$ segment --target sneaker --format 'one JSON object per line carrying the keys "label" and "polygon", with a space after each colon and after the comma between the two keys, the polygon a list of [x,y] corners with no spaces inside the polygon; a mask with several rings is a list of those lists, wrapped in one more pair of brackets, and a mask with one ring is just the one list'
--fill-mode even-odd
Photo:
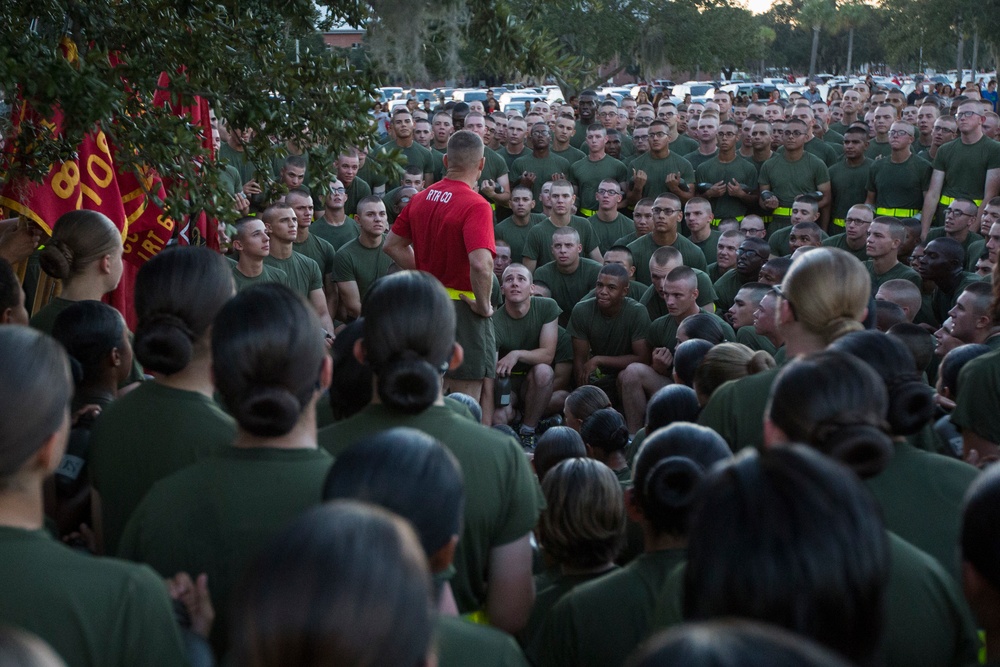
{"label": "sneaker", "polygon": [[519,438],[523,449],[529,453],[533,453],[536,446],[536,433],[520,433]]}

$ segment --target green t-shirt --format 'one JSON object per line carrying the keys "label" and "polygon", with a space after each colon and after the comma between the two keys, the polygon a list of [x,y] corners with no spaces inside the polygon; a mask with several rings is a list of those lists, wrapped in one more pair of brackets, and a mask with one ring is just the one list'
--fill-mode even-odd
{"label": "green t-shirt", "polygon": [[[75,667],[131,667],[135,665],[171,667],[187,664],[183,643],[175,621],[172,604],[163,580],[149,568],[111,558],[97,558],[57,543],[45,530],[27,530],[4,526],[0,530],[0,571],[6,573],[0,598],[0,623],[29,631],[48,643],[68,665]],[[22,664],[15,659],[11,664]]]}
{"label": "green t-shirt", "polygon": [[593,211],[597,210],[596,192],[602,180],[609,179],[621,183],[628,182],[630,172],[624,163],[608,155],[597,161],[593,161],[588,157],[571,164],[567,175],[568,179],[578,190],[576,204],[582,215],[591,215],[586,211]]}
{"label": "green t-shirt", "polygon": [[734,452],[746,447],[763,448],[763,419],[771,387],[780,369],[776,368],[726,383],[717,388],[699,415],[698,423],[713,429],[723,437]]}
{"label": "green t-shirt", "polygon": [[[358,176],[352,182],[350,186],[345,186],[347,198],[344,207],[346,215],[351,216],[356,215],[358,202],[362,199],[372,194],[372,189],[368,181],[364,180],[359,172]],[[371,160],[367,160],[365,165],[367,168]],[[385,184],[385,178],[380,178],[382,184]]]}
{"label": "green t-shirt", "polygon": [[921,450],[906,442],[895,442],[894,453],[884,471],[864,481],[879,503],[886,527],[913,545],[934,557],[956,582],[960,581],[958,550],[963,501],[966,491],[978,474],[977,469],[963,462]]}
{"label": "green t-shirt", "polygon": [[631,169],[644,171],[648,178],[642,192],[642,197],[654,198],[667,191],[666,178],[669,174],[679,173],[682,181],[691,184],[695,181],[695,169],[679,152],[675,152],[672,145],[668,157],[659,159],[655,158],[648,152],[636,157],[630,164]]}
{"label": "green t-shirt", "polygon": [[862,246],[858,249],[854,249],[850,248],[847,241],[846,232],[831,236],[822,242],[822,246],[834,247],[842,249],[858,258],[862,262],[868,261],[868,257],[864,240],[862,242]]}
{"label": "green t-shirt", "polygon": [[[552,261],[551,247],[553,234],[559,228],[548,217],[530,228],[522,252],[523,258],[537,260],[536,269]],[[568,225],[578,231],[583,249],[582,256],[588,257],[593,250],[598,247],[597,238],[589,222],[578,216],[572,216]]]}
{"label": "green t-shirt", "polygon": [[843,133],[835,131],[829,128],[823,137],[823,140],[835,146],[840,146],[842,147],[844,139]]}
{"label": "green t-shirt", "polygon": [[668,148],[671,153],[675,153],[679,156],[682,156],[698,149],[699,145],[698,141],[684,134],[678,134],[677,138],[674,141],[670,142]]}
{"label": "green t-shirt", "polygon": [[[596,299],[588,299],[581,302],[573,309],[567,330],[571,337],[588,341],[592,356],[618,356],[631,355],[633,351],[632,344],[637,341],[647,339],[650,323],[646,309],[636,301],[625,298],[622,308],[617,315],[609,317],[602,314],[597,305]],[[600,369],[606,374],[614,375],[617,371],[609,369]]]}
{"label": "green t-shirt", "polygon": [[228,644],[229,616],[231,595],[243,570],[259,549],[291,520],[320,502],[324,480],[333,461],[328,453],[318,449],[239,448],[230,446],[217,454],[157,482],[136,509],[125,530],[118,552],[121,557],[148,564],[166,578],[180,572],[208,574],[216,617],[211,639],[218,654],[223,654]]}
{"label": "green t-shirt", "polygon": [[707,155],[701,153],[699,149],[694,150],[683,155],[684,159],[691,164],[692,169],[696,171],[699,166],[717,157],[718,155],[718,149]]}
{"label": "green t-shirt", "polygon": [[521,649],[513,637],[506,633],[491,627],[470,622],[459,617],[438,615],[436,625],[436,634],[437,662],[438,667],[465,667],[472,664],[478,667],[528,667],[528,663]]}
{"label": "green t-shirt", "polygon": [[[821,185],[830,182],[829,169],[823,161],[810,153],[804,152],[799,160],[790,163],[784,151],[774,155],[762,166],[758,181],[761,188],[769,189],[779,199],[779,208],[790,208],[795,198],[799,195],[817,191]],[[775,222],[788,223],[790,216],[774,214]]]}
{"label": "green t-shirt", "polygon": [[[498,357],[501,358],[510,352],[516,350],[534,350],[540,347],[540,334],[545,325],[558,319],[562,310],[555,300],[543,297],[531,297],[529,310],[523,318],[517,319],[512,318],[505,308],[497,308],[492,317]],[[530,370],[531,365],[520,361],[514,368],[515,373],[522,374]]]}
{"label": "green t-shirt", "polygon": [[509,171],[513,165],[514,161],[521,157],[531,155],[532,151],[525,146],[522,146],[522,150],[516,154],[512,154],[504,147],[497,151],[494,152],[503,160]]}
{"label": "green t-shirt", "polygon": [[717,256],[717,249],[718,241],[721,236],[721,232],[716,229],[711,229],[708,237],[702,241],[695,241],[692,237],[688,237],[690,241],[701,250],[706,260],[709,264],[716,262]]}
{"label": "green t-shirt", "polygon": [[660,601],[667,578],[685,559],[685,550],[664,550],[641,554],[625,567],[590,582],[580,584],[556,603],[543,623],[536,642],[527,650],[532,663],[541,667],[605,667],[622,665],[639,644],[646,639],[653,629],[653,614]]}
{"label": "green t-shirt", "polygon": [[1000,404],[1000,350],[987,353],[967,363],[959,373],[959,382],[961,386],[974,388],[974,390],[959,393],[954,410],[951,415],[951,421],[961,431],[967,429],[991,442],[1000,443],[1000,412],[995,407]]}
{"label": "green t-shirt", "polygon": [[744,284],[755,281],[757,276],[750,276],[745,281],[735,268],[729,270],[718,280],[713,284],[717,295],[716,304],[717,308],[717,312],[724,313],[728,311],[733,305],[737,294]]}
{"label": "green t-shirt", "polygon": [[287,286],[308,300],[310,292],[323,289],[323,277],[319,265],[312,259],[294,251],[288,259],[279,259],[270,254],[264,261],[268,265],[280,269],[285,272],[288,277]]}
{"label": "green t-shirt", "polygon": [[747,325],[736,330],[736,342],[743,344],[755,351],[762,350],[774,357],[777,352],[775,345],[766,337],[757,333],[753,325]]}
{"label": "green t-shirt", "polygon": [[359,240],[355,239],[341,248],[336,257],[331,279],[335,282],[356,282],[358,287],[359,295],[363,299],[372,284],[378,279],[387,274],[392,261],[382,250],[384,238],[376,248],[368,248],[362,245]]}
{"label": "green t-shirt", "polygon": [[844,220],[850,208],[855,205],[865,203],[870,176],[874,163],[871,159],[866,158],[859,166],[849,166],[845,160],[836,161],[829,169],[829,177],[831,185],[831,229],[834,225],[842,229],[845,223],[836,223],[835,220]]}
{"label": "green t-shirt", "polygon": [[357,178],[362,180],[374,190],[387,185],[387,178],[382,172],[382,168],[379,162],[369,155],[357,173]]}
{"label": "green t-shirt", "polygon": [[[632,252],[636,270],[635,279],[640,282],[648,284],[652,282],[649,270],[649,261],[653,254],[661,246],[654,240],[652,232],[643,236],[632,242],[627,246]],[[700,248],[684,237],[678,234],[675,240],[671,245],[681,252],[683,262],[685,266],[705,272],[708,264]]]}
{"label": "green t-shirt", "polygon": [[187,466],[210,457],[231,444],[236,434],[235,422],[212,399],[199,393],[172,388],[155,381],[146,382],[108,406],[96,422],[90,436],[90,468],[93,487],[100,493],[104,539],[107,553],[115,553],[122,531],[137,505],[156,482]]}
{"label": "green t-shirt", "polygon": [[619,211],[616,218],[610,222],[606,222],[600,219],[596,213],[587,219],[593,229],[597,239],[598,247],[603,255],[611,246],[615,245],[616,240],[626,235],[635,231],[634,221]]}
{"label": "green t-shirt", "polygon": [[883,274],[875,274],[874,260],[869,260],[864,263],[871,278],[873,296],[884,283],[894,279],[904,279],[910,281],[920,289],[922,286],[922,280],[918,273],[910,267],[902,263],[897,263],[891,268]]}
{"label": "green t-shirt", "polygon": [[596,580],[619,569],[615,566],[601,573],[569,574],[562,574],[560,566],[554,566],[551,573],[545,572],[535,576],[536,595],[535,602],[528,622],[523,631],[519,634],[519,638],[527,653],[535,655],[541,652],[542,647],[538,645],[539,637],[539,632],[552,607],[569,592],[581,584]]}
{"label": "green t-shirt", "polygon": [[962,278],[953,291],[946,291],[938,287],[929,295],[924,295],[923,301],[929,305],[932,313],[937,319],[938,324],[942,323],[948,318],[948,313],[955,305],[957,299],[967,286],[975,282],[980,282],[979,276],[973,273],[963,272]]}
{"label": "green t-shirt", "polygon": [[962,197],[975,200],[982,200],[985,189],[986,171],[1000,168],[1000,143],[984,135],[978,142],[968,145],[964,144],[959,138],[941,146],[933,163],[933,169],[945,172],[941,195],[945,197],[958,198]]}
{"label": "green t-shirt", "polygon": [[532,213],[528,224],[524,226],[518,226],[514,221],[513,216],[507,218],[494,227],[495,240],[504,240],[510,245],[513,262],[519,263],[523,260],[524,249],[531,228],[539,223],[549,219],[543,213]]}
{"label": "green t-shirt", "polygon": [[[666,314],[653,321],[650,326],[649,333],[650,348],[665,347],[673,351],[677,344],[676,336],[680,323],[672,315]],[[718,323],[723,332],[723,336],[726,341],[735,342],[736,338],[735,333],[730,325],[718,315],[702,308],[700,312],[709,315]]]}
{"label": "green t-shirt", "polygon": [[886,626],[884,646],[885,662],[886,667],[911,667],[919,665],[933,667],[946,665],[956,667],[974,664],[977,645],[973,623],[959,586],[938,563],[934,558],[893,533],[888,532],[891,564],[886,595]]}
{"label": "green t-shirt", "polygon": [[873,160],[877,160],[888,159],[891,155],[891,145],[889,141],[884,142],[880,142],[873,138],[870,142],[868,148],[865,153],[866,157]]}
{"label": "green t-shirt", "polygon": [[564,158],[571,164],[579,160],[587,157],[587,153],[580,150],[572,145],[569,145],[565,151],[557,151],[553,149],[549,150],[554,154]]}
{"label": "green t-shirt", "polygon": [[879,160],[871,167],[866,190],[875,194],[875,208],[907,209],[919,211],[923,207],[924,194],[929,187],[933,169],[929,162],[912,154],[907,160],[901,163],[894,163],[890,158]]}
{"label": "green t-shirt", "polygon": [[339,251],[342,246],[358,237],[360,233],[360,227],[353,217],[349,216],[345,220],[343,224],[335,226],[326,222],[322,216],[314,221],[310,226],[310,236],[314,235],[327,241],[335,250]]}
{"label": "green t-shirt", "polygon": [[534,276],[535,280],[545,283],[550,288],[552,298],[560,309],[559,324],[563,326],[567,325],[574,307],[595,287],[597,279],[602,267],[600,263],[590,259],[581,257],[577,268],[572,274],[565,274],[559,271],[555,262],[551,262],[536,269]]}
{"label": "green t-shirt", "polygon": [[336,251],[330,243],[320,237],[309,234],[306,240],[301,243],[296,242],[293,246],[294,252],[306,256],[315,261],[320,268],[321,273],[324,278],[333,272],[334,263]]}
{"label": "green t-shirt", "polygon": [[261,284],[270,283],[287,284],[287,276],[282,270],[263,264],[262,271],[257,277],[249,277],[243,274],[239,269],[237,264],[233,264],[231,268],[237,291],[237,293],[251,286]]}
{"label": "green t-shirt", "polygon": [[[416,166],[420,168],[423,174],[433,174],[435,169],[434,159],[429,149],[422,146],[414,141],[409,147],[400,147],[395,141],[391,140],[381,146],[376,154],[376,159],[381,160],[383,155],[394,149],[398,149],[406,158],[406,167]],[[396,168],[397,174],[386,181],[386,190],[400,186],[403,169]]]}
{"label": "green t-shirt", "polygon": [[804,146],[805,151],[819,158],[829,167],[836,163],[840,160],[840,156],[837,150],[829,143],[816,137],[812,137]]}
{"label": "green t-shirt", "polygon": [[[256,169],[255,165],[247,160],[245,152],[235,150],[225,142],[220,145],[218,153],[218,158],[220,162],[224,162],[236,169],[240,177],[240,190],[243,184],[256,179]],[[263,187],[263,183],[259,184]]]}
{"label": "green t-shirt", "polygon": [[[497,152],[485,146],[484,151],[485,162],[483,170],[478,180],[480,185],[486,180],[490,180],[495,182],[504,175],[508,175],[510,171],[510,164]],[[512,188],[514,184],[514,179],[509,177],[510,185]],[[520,154],[524,156],[531,156],[531,151]]]}
{"label": "green t-shirt", "polygon": [[[756,190],[758,179],[758,171],[751,162],[738,156],[733,161],[726,163],[720,162],[718,157],[705,161],[695,169],[695,181],[714,183],[721,182],[729,183],[734,180],[743,185],[745,191],[750,192]],[[751,210],[749,205],[744,201],[726,194],[710,199],[715,220],[730,217],[736,218],[747,215]]]}
{"label": "green t-shirt", "polygon": [[363,438],[397,426],[416,428],[441,441],[457,458],[462,472],[466,493],[463,531],[455,556],[456,575],[451,584],[459,610],[468,613],[481,609],[486,599],[488,563],[491,549],[517,540],[532,532],[544,503],[544,498],[521,448],[514,439],[460,416],[445,406],[432,405],[417,415],[407,415],[380,404],[371,404],[352,417],[323,428],[318,435],[319,444],[335,456]]}
{"label": "green t-shirt", "polygon": [[238,192],[241,192],[243,184],[239,170],[231,164],[225,164],[223,170],[219,175],[219,180],[220,184],[229,194],[234,195]]}
{"label": "green t-shirt", "polygon": [[536,158],[533,153],[526,153],[515,159],[510,168],[511,187],[513,187],[516,181],[520,181],[522,174],[526,172],[535,174],[535,179],[531,186],[535,203],[534,212],[538,213],[542,212],[541,191],[543,184],[551,180],[553,174],[560,174],[567,175],[570,167],[570,162],[564,158],[550,153],[546,158]]}
{"label": "green t-shirt", "polygon": [[[588,125],[580,121],[577,121],[573,137],[570,140],[570,145],[575,148],[582,150],[586,142],[586,137]],[[596,118],[591,122],[596,122]]]}
{"label": "green t-shirt", "polygon": [[29,325],[33,328],[44,333],[51,335],[53,330],[55,321],[59,314],[77,302],[65,299],[57,296],[53,298],[35,314],[30,319]]}

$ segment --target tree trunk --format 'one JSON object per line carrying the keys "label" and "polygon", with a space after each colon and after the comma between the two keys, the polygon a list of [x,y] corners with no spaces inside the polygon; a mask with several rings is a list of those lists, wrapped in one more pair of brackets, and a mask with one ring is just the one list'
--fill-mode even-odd
{"label": "tree trunk", "polygon": [[973,51],[971,67],[972,77],[974,83],[976,78],[979,43],[979,37],[978,30],[975,30],[973,37]]}
{"label": "tree trunk", "polygon": [[818,24],[813,27],[813,37],[810,62],[808,75],[810,79],[813,78],[816,72],[816,65],[818,53],[819,36],[821,27]]}
{"label": "tree trunk", "polygon": [[962,30],[961,18],[959,18],[957,22],[958,33],[957,58],[957,85],[960,86],[962,85],[964,65],[964,36]]}
{"label": "tree trunk", "polygon": [[846,75],[849,76],[852,70],[853,51],[854,33],[854,28],[852,25],[849,30],[849,37],[847,54]]}

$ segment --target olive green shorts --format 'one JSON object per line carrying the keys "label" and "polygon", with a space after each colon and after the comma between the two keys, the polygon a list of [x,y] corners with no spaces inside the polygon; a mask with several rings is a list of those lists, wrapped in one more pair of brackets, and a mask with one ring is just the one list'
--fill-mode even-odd
{"label": "olive green shorts", "polygon": [[465,302],[456,300],[454,304],[456,315],[456,341],[463,347],[464,357],[462,365],[447,373],[446,377],[456,380],[473,380],[495,377],[496,359],[496,346],[492,320],[475,314]]}

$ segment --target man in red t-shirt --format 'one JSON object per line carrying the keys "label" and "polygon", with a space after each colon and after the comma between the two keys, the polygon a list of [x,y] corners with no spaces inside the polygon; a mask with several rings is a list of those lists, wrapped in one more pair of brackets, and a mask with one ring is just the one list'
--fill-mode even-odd
{"label": "man in red t-shirt", "polygon": [[495,246],[492,209],[487,201],[474,190],[485,162],[483,142],[477,134],[463,130],[451,135],[444,161],[446,173],[442,180],[415,195],[397,218],[384,244],[384,250],[400,268],[426,271],[441,281],[455,302],[457,321],[456,339],[464,352],[464,360],[461,366],[446,375],[445,392],[464,392],[479,401],[484,378],[495,376],[495,343],[490,315],[494,312],[490,302]]}

